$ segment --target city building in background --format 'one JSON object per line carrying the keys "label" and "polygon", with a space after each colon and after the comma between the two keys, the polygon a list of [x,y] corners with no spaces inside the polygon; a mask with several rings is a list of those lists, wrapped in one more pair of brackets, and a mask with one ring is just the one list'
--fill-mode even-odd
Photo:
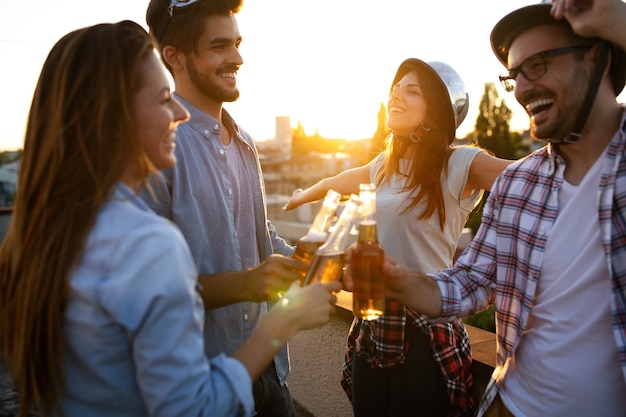
{"label": "city building in background", "polygon": [[17,187],[18,174],[20,165],[20,161],[16,161],[0,165],[0,207],[11,207],[13,206],[15,194]]}

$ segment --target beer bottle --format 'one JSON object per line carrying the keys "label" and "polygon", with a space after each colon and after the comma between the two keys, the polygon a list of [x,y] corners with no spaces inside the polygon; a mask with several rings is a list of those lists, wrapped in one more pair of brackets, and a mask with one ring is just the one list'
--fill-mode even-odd
{"label": "beer bottle", "polygon": [[325,243],[317,249],[315,258],[304,280],[304,285],[317,282],[326,282],[341,279],[345,262],[345,251],[349,243],[349,236],[358,216],[359,198],[356,194],[352,194],[346,203],[333,229],[331,230]]}
{"label": "beer bottle", "polygon": [[299,259],[311,265],[314,259],[317,250],[322,244],[326,242],[329,229],[331,225],[342,194],[340,194],[331,189],[327,193],[324,199],[321,207],[306,234],[298,240],[293,256],[294,258]]}
{"label": "beer bottle", "polygon": [[353,314],[358,318],[366,320],[375,320],[384,314],[385,307],[384,286],[382,275],[382,267],[384,259],[384,251],[377,238],[376,205],[375,184],[360,184],[360,196],[361,208],[358,227],[358,240],[352,255],[351,264],[351,270],[353,281]]}

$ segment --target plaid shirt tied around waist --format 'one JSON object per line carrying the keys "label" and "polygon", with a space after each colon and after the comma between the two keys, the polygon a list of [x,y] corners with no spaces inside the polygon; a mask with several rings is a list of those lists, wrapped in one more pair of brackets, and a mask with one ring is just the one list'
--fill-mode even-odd
{"label": "plaid shirt tied around waist", "polygon": [[404,364],[408,346],[405,342],[405,329],[407,325],[413,325],[429,336],[434,358],[439,365],[451,405],[448,417],[457,417],[473,415],[475,404],[473,396],[473,375],[471,369],[471,350],[468,336],[461,319],[449,323],[431,324],[419,315],[396,301],[387,299],[385,315],[374,321],[354,319],[349,334],[341,381],[342,386],[349,399],[352,400],[352,361],[354,351],[369,362],[372,368],[389,368]]}

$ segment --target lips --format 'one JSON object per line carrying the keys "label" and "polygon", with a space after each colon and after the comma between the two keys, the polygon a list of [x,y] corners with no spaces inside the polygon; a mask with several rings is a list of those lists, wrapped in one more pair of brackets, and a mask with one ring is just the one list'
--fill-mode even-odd
{"label": "lips", "polygon": [[540,113],[549,109],[553,104],[554,100],[550,98],[544,98],[536,100],[529,103],[525,106],[526,111],[530,116],[534,116]]}
{"label": "lips", "polygon": [[393,107],[389,107],[388,112],[388,114],[401,113],[405,111],[404,109],[396,106],[391,106]]}

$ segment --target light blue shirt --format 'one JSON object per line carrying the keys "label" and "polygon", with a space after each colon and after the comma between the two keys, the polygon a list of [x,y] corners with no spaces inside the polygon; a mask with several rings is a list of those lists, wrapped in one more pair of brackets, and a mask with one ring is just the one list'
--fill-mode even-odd
{"label": "light blue shirt", "polygon": [[[174,167],[163,171],[155,188],[157,202],[145,193],[142,197],[155,212],[173,221],[180,229],[188,243],[200,274],[210,274],[245,270],[235,219],[234,186],[229,179],[226,152],[220,140],[222,126],[219,122],[180,97],[176,96],[190,112],[189,121],[178,126],[175,154],[178,160]],[[275,227],[267,220],[265,191],[257,149],[251,137],[237,125],[224,109],[222,118],[235,134],[231,143],[239,148],[252,195],[241,198],[251,198],[255,228],[251,235],[256,237],[260,262],[276,252],[290,257],[294,249],[276,234]],[[268,308],[267,303],[243,302],[205,311],[205,352],[209,358],[221,353],[232,354],[247,340]],[[286,345],[275,358],[276,371],[282,384],[290,371]]]}
{"label": "light blue shirt", "polygon": [[208,361],[204,354],[202,332],[203,304],[196,290],[197,271],[184,238],[170,222],[158,216],[126,186],[120,183],[111,198],[100,211],[70,283],[69,301],[64,319],[64,329],[66,341],[63,372],[67,389],[63,392],[63,406],[67,417],[212,416],[251,416],[253,412],[252,382],[244,366],[236,360],[222,355]]}

